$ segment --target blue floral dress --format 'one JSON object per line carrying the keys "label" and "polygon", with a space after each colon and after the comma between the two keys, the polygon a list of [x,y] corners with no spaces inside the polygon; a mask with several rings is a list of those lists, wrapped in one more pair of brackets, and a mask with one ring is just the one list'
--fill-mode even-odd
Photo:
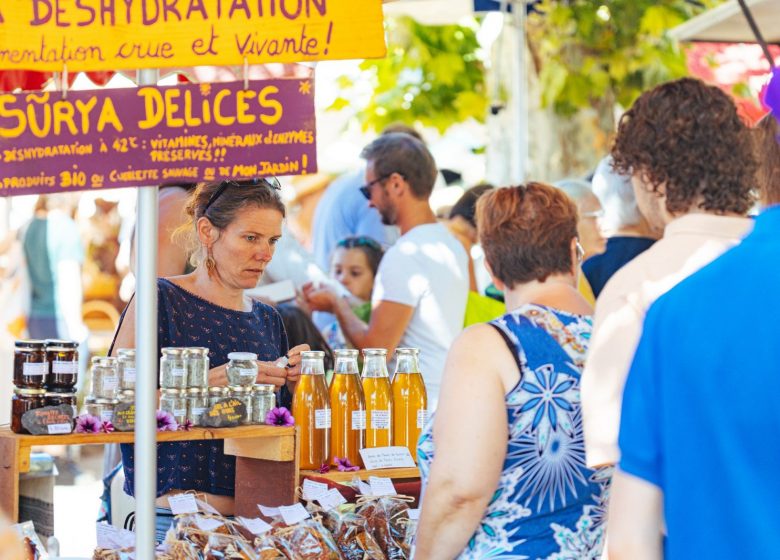
{"label": "blue floral dress", "polygon": [[[591,318],[528,304],[489,323],[499,331],[516,357],[521,374],[520,382],[505,396],[509,434],[506,455],[499,484],[477,529],[458,558],[581,560],[600,558],[603,549],[606,511],[612,469],[591,470],[586,467],[579,390],[581,373],[592,328]],[[424,490],[435,453],[432,419],[426,424],[418,444],[418,454]]]}

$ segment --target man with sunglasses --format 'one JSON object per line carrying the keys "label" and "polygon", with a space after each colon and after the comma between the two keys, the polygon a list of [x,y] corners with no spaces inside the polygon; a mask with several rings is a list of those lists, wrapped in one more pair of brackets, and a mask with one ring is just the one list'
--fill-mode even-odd
{"label": "man with sunglasses", "polygon": [[330,289],[307,286],[304,293],[312,309],[334,313],[347,339],[357,348],[386,347],[390,356],[398,346],[420,348],[421,369],[428,389],[429,408],[435,408],[447,351],[452,341],[462,328],[468,291],[468,259],[462,244],[438,221],[428,202],[437,176],[437,169],[432,156],[423,143],[406,133],[390,133],[382,135],[364,149],[361,155],[367,161],[365,183],[359,190],[379,213],[383,224],[397,226],[402,236],[386,253],[380,264],[372,296],[372,314],[368,324],[361,321],[353,312],[347,300],[340,298]]}

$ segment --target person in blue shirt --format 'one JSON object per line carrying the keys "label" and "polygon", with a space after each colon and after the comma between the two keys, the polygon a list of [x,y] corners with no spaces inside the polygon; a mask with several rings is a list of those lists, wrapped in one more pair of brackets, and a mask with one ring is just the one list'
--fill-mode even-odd
{"label": "person in blue shirt", "polygon": [[780,314],[780,298],[758,296],[775,292],[780,281],[780,207],[774,205],[757,218],[753,231],[742,243],[659,298],[647,314],[642,335],[625,387],[619,441],[621,460],[613,484],[609,520],[610,559],[753,559],[777,557],[777,528],[780,523],[780,479],[777,475],[780,456],[780,413],[776,402],[780,365],[777,354],[777,318]]}

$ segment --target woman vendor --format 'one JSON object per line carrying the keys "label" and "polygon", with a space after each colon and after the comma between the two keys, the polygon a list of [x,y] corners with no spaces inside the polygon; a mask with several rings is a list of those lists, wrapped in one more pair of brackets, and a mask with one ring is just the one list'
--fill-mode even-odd
{"label": "woman vendor", "polygon": [[[273,384],[280,388],[280,405],[289,405],[300,370],[300,352],[309,349],[306,344],[290,349],[281,318],[274,308],[246,297],[244,290],[255,287],[273,256],[276,244],[281,236],[285,210],[275,178],[244,181],[225,181],[199,185],[192,194],[186,209],[190,221],[185,227],[193,234],[195,270],[189,274],[158,279],[158,349],[165,347],[207,347],[210,359],[209,386],[227,386],[226,367],[229,352],[249,352],[257,354],[259,371],[256,382]],[[214,442],[196,441],[158,443],[157,450],[157,539],[162,541],[172,519],[167,496],[191,490],[203,495],[206,501],[224,515],[233,515],[234,505],[235,457],[224,455],[222,440]],[[120,348],[135,348],[135,302],[131,301],[118,328],[111,351],[112,356]],[[126,479],[124,491],[132,496],[134,492],[134,452],[132,444],[124,444],[121,450]],[[289,361],[287,368],[275,366],[273,362],[286,355]]]}

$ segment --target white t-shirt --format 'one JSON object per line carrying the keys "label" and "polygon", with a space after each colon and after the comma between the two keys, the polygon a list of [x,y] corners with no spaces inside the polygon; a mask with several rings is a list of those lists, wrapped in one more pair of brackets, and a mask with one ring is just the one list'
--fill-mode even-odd
{"label": "white t-shirt", "polygon": [[468,259],[465,250],[458,240],[442,224],[425,224],[413,228],[401,237],[387,252],[380,263],[372,295],[372,303],[374,307],[382,300],[408,305],[414,308],[414,312],[398,346],[420,348],[420,366],[426,385],[430,411],[436,408],[446,355],[453,340],[463,327],[469,285],[468,274]]}

